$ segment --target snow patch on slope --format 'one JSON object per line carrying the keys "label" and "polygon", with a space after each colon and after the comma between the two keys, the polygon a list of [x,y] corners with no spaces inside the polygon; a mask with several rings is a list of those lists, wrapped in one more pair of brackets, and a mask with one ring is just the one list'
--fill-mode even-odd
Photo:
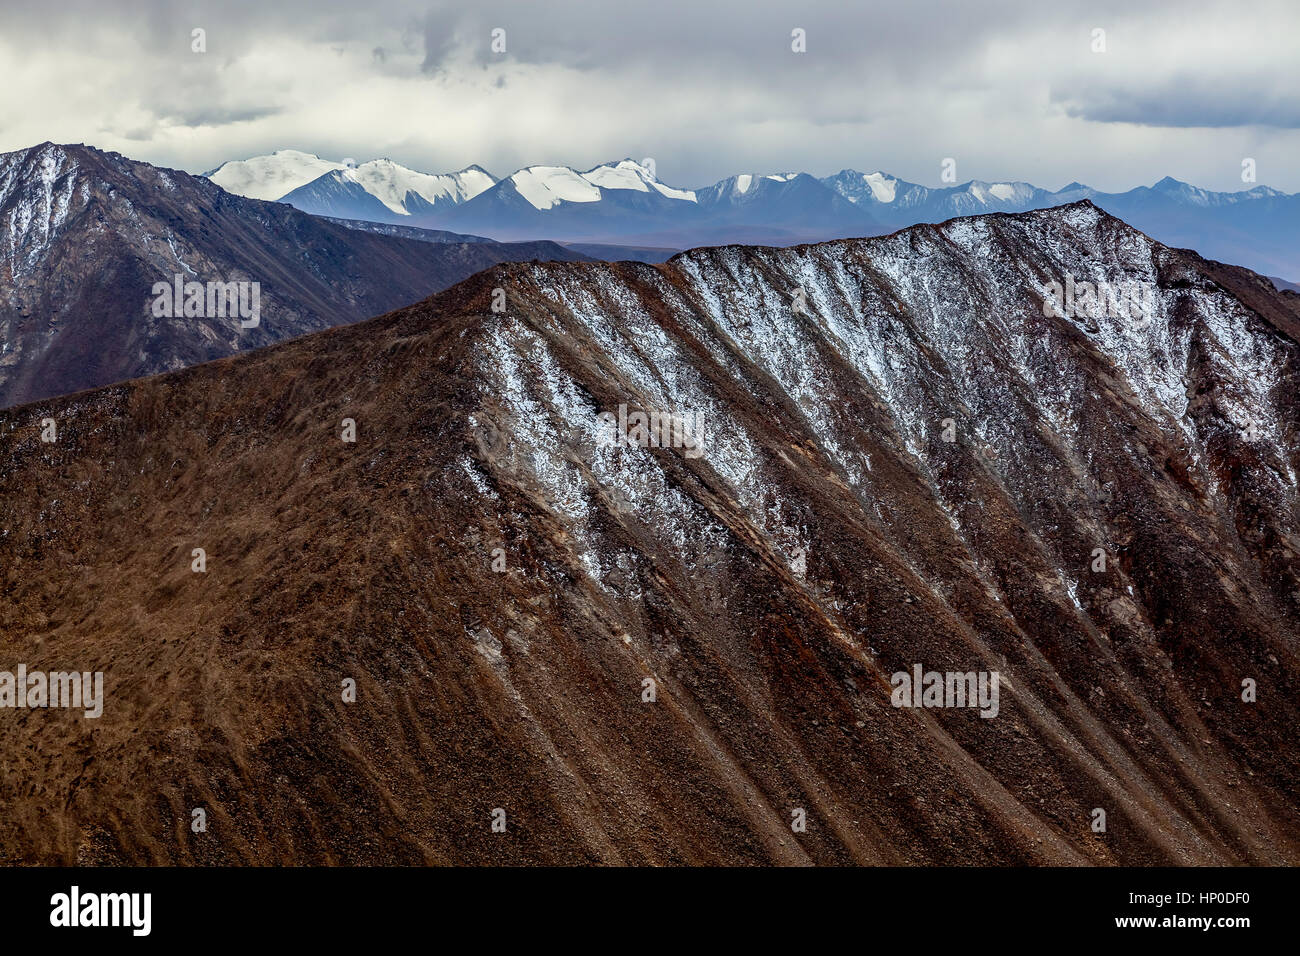
{"label": "snow patch on slope", "polygon": [[[0,209],[12,201],[12,207],[4,219],[5,255],[14,279],[34,269],[50,244],[67,221],[76,189],[78,167],[65,151],[52,144],[33,149],[4,154],[0,168]],[[30,157],[36,160],[35,179],[23,175]]]}
{"label": "snow patch on slope", "polygon": [[867,184],[876,200],[883,203],[890,203],[894,201],[896,193],[897,180],[892,179],[879,172],[863,174],[863,180]]}
{"label": "snow patch on slope", "polygon": [[564,202],[586,203],[600,201],[601,192],[599,187],[569,167],[545,166],[535,166],[520,170],[512,175],[510,179],[518,193],[536,209],[548,210]]}

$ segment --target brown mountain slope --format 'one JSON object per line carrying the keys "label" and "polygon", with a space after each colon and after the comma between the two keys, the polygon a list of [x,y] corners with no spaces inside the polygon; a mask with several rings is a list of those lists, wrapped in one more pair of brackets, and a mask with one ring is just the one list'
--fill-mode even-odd
{"label": "brown mountain slope", "polygon": [[[425,297],[496,263],[538,258],[583,262],[587,257],[551,243],[431,243],[358,231],[307,215],[288,206],[232,196],[204,178],[159,168],[88,147],[45,144],[0,156],[0,406],[12,405],[199,363],[375,315]],[[154,283],[172,283],[178,274],[187,282],[258,282],[261,291],[259,324],[246,328],[231,316],[154,315]]]}
{"label": "brown mountain slope", "polygon": [[[0,710],[0,859],[6,862],[609,863],[1294,863],[1300,860],[1297,802],[1297,344],[1280,326],[1296,306],[1250,274],[1163,247],[1086,204],[1021,215],[960,220],[883,237],[791,249],[698,249],[665,263],[504,265],[414,307],[229,360],[0,413],[0,668],[103,670],[107,700],[98,720],[61,710]],[[1154,283],[1151,321],[1044,316],[1042,285],[1067,274]],[[918,665],[940,671],[997,671],[1004,681],[998,712],[891,707],[890,676]],[[599,412],[620,406],[701,413],[703,450],[601,446]],[[39,441],[44,418],[57,421],[58,442]],[[192,549],[206,549],[207,572],[191,572]],[[340,440],[343,419],[356,420],[357,442]],[[1257,682],[1258,701],[1242,702],[1245,678]]]}

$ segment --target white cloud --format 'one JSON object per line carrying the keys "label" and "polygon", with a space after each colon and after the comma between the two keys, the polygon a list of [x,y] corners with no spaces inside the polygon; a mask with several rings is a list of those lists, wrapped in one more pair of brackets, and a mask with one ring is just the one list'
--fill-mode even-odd
{"label": "white cloud", "polygon": [[[440,172],[478,163],[501,176],[524,164],[590,165],[622,156],[655,157],[661,179],[682,186],[701,186],[737,171],[885,169],[908,180],[937,185],[942,158],[957,158],[959,178],[1026,179],[1051,188],[1077,178],[1103,189],[1122,189],[1170,175],[1212,188],[1238,189],[1242,157],[1256,158],[1260,182],[1300,191],[1300,141],[1293,95],[1300,78],[1292,43],[1300,17],[1292,3],[1160,3],[1134,13],[1130,2],[934,4],[753,3],[670,0],[652,5],[559,3],[472,4],[436,2],[147,4],[77,2],[54,13],[28,7],[6,15],[0,58],[8,67],[0,93],[0,150],[47,140],[88,143],[152,162],[199,171],[229,160],[289,146],[337,158],[387,156],[417,168]],[[208,53],[190,52],[190,29],[207,30]],[[808,53],[790,52],[792,28],[807,30]],[[490,30],[505,28],[507,54],[492,54]],[[1091,30],[1106,29],[1107,53],[1091,53]]]}

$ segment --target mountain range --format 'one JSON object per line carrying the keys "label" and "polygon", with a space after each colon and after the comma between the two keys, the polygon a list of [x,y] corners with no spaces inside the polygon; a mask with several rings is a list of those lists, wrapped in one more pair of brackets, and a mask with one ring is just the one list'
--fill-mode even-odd
{"label": "mountain range", "polygon": [[630,244],[663,248],[662,259],[676,250],[698,245],[736,243],[783,245],[886,233],[911,225],[988,212],[1020,212],[1087,199],[1159,240],[1286,280],[1300,279],[1300,194],[1289,195],[1262,185],[1233,193],[1205,191],[1170,178],[1121,193],[1105,193],[1075,182],[1053,192],[1028,183],[971,181],[933,189],[880,172],[863,173],[849,169],[820,179],[805,173],[737,174],[705,188],[685,189],[662,184],[650,166],[627,159],[581,171],[565,166],[528,166],[500,180],[476,166],[444,176],[428,176],[383,159],[350,169],[302,152],[283,150],[268,156],[223,165],[209,175],[225,189],[284,201],[313,214],[478,234],[505,240],[551,239],[563,242]]}
{"label": "mountain range", "polygon": [[[1289,864],[1300,862],[1300,577],[1300,300],[1250,272],[1167,247],[1083,201],[1047,210],[962,218],[881,236],[790,248],[701,247],[659,264],[554,261],[498,264],[429,299],[377,318],[175,372],[0,411],[0,626],[8,656],[35,671],[103,671],[106,702],[95,721],[64,710],[7,710],[0,755],[0,863]],[[898,695],[899,679],[920,671],[999,678],[1000,700],[993,709]],[[1049,305],[1050,288],[1078,283],[1141,289],[1139,312]],[[690,444],[609,429],[651,411],[695,422]],[[207,191],[167,174],[214,210],[301,215]],[[27,158],[49,166],[56,209],[81,193],[55,152]]]}
{"label": "mountain range", "polygon": [[[0,156],[0,407],[190,365],[384,312],[420,299],[497,262],[512,259],[553,258],[576,261],[587,257],[549,242],[502,244],[476,237],[426,233],[423,241],[353,229],[304,214],[288,205],[242,198],[183,171],[163,169],[90,147],[44,144]],[[259,290],[259,321],[248,325],[228,315],[158,314],[155,284],[172,285],[178,275],[185,282],[256,282]]]}

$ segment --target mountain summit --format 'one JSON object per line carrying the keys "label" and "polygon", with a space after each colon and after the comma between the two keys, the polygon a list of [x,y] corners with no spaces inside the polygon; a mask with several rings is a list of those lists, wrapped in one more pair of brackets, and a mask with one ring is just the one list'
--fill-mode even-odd
{"label": "mountain summit", "polygon": [[226,162],[202,175],[229,192],[250,198],[275,201],[304,185],[331,171],[349,168],[346,163],[324,159],[314,154],[283,148],[267,155]]}

